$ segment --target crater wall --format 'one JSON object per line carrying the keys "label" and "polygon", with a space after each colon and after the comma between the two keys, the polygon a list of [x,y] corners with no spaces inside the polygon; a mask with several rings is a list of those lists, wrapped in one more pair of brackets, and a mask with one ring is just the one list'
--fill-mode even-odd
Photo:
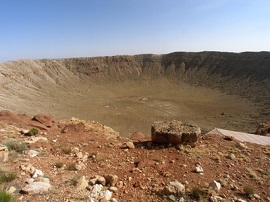
{"label": "crater wall", "polygon": [[[270,52],[262,52],[227,53],[219,52],[202,52],[196,53],[176,52],[163,55],[146,54],[142,55],[60,59],[50,60],[20,60],[12,62],[0,63],[0,109],[7,109],[22,113],[34,114],[38,112],[48,112],[59,118],[70,118],[71,114],[85,118],[104,120],[108,124],[114,125],[118,120],[115,114],[119,113],[125,114],[125,120],[130,111],[121,111],[119,107],[124,106],[129,109],[134,109],[144,103],[146,107],[142,111],[146,111],[152,107],[156,109],[159,105],[170,106],[171,108],[166,107],[156,111],[151,119],[160,119],[181,118],[174,115],[185,110],[179,108],[184,102],[182,96],[188,98],[194,89],[195,97],[185,101],[189,104],[196,101],[196,96],[206,97],[217,91],[223,95],[234,96],[250,104],[247,108],[254,107],[254,113],[247,114],[249,119],[242,123],[237,122],[246,129],[243,124],[255,126],[258,122],[269,119],[270,109]],[[143,114],[132,114],[135,118],[124,124],[129,124],[136,119],[144,123]],[[94,112],[88,111],[88,115],[83,114],[87,106]],[[206,125],[214,119],[215,115],[210,119],[204,120]],[[92,105],[99,105],[103,110],[96,110]],[[192,122],[192,117],[187,118],[189,113],[182,118]],[[113,113],[114,120],[108,121],[111,113]],[[202,104],[205,100],[198,99],[198,105]],[[197,94],[195,89],[199,90],[202,95]],[[135,124],[134,130],[140,126],[139,124]],[[182,98],[174,100],[173,96]],[[187,89],[180,94],[181,89]],[[125,129],[125,133],[132,132]],[[114,100],[113,105],[109,100]],[[187,90],[190,86],[193,90]],[[168,111],[172,112],[170,117]],[[121,131],[121,126],[117,126]],[[99,111],[102,115],[98,116]],[[219,106],[221,111],[223,107]]]}

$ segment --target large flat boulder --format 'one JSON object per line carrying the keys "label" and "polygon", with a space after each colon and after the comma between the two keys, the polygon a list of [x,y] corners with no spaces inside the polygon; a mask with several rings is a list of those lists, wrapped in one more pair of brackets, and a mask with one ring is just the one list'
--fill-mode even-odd
{"label": "large flat boulder", "polygon": [[173,120],[175,121],[157,121],[152,124],[151,130],[152,142],[163,143],[180,144],[191,143],[196,142],[198,138],[201,134],[201,128],[196,125],[185,123],[184,123],[180,121]]}

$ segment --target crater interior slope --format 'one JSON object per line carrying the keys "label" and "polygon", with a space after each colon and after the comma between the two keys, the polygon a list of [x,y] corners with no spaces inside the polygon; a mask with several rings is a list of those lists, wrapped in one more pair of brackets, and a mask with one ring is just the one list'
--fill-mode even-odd
{"label": "crater interior slope", "polygon": [[0,63],[0,110],[8,109],[20,113],[34,114],[41,113],[49,113],[58,119],[68,119],[72,117],[77,117],[81,119],[94,120],[109,126],[118,131],[124,136],[136,131],[140,131],[149,135],[151,122],[159,120],[170,120],[174,119],[197,124],[206,132],[216,127],[247,132],[253,132],[260,122],[269,121],[270,109],[270,52],[225,53],[221,52],[201,52],[197,53],[177,52],[163,55],[155,55],[149,54],[130,56],[120,56],[42,60],[22,60]]}

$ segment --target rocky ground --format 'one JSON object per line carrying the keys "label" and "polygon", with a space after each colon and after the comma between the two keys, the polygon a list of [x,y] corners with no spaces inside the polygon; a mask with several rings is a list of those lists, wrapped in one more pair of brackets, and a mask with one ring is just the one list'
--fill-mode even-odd
{"label": "rocky ground", "polygon": [[26,115],[20,115],[3,110],[0,114],[0,155],[1,159],[0,174],[0,186],[3,191],[11,193],[17,201],[29,202],[50,201],[63,201],[67,202],[78,201],[195,201],[270,201],[270,147],[246,143],[241,143],[236,140],[215,135],[202,135],[193,147],[187,145],[153,144],[150,138],[139,132],[135,132],[130,139],[119,136],[117,132],[110,128],[96,122],[84,121],[73,118],[68,121],[56,121],[49,115],[38,115],[33,118]]}

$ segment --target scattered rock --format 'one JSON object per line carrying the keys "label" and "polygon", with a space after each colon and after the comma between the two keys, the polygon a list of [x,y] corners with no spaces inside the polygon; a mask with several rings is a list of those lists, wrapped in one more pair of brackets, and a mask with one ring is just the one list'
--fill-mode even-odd
{"label": "scattered rock", "polygon": [[106,179],[102,176],[101,176],[97,179],[97,183],[102,184],[104,187],[106,184]]}
{"label": "scattered rock", "polygon": [[126,146],[130,149],[134,149],[135,147],[133,143],[134,142],[129,141],[127,143],[126,141]]}
{"label": "scattered rock", "polygon": [[258,194],[254,194],[253,197],[256,199],[260,199],[261,198]]}
{"label": "scattered rock", "polygon": [[213,189],[214,190],[219,191],[221,188],[221,184],[218,182],[214,180],[214,181],[209,184],[209,188]]}
{"label": "scattered rock", "polygon": [[12,194],[16,192],[16,188],[13,186],[12,186],[6,191],[10,194]]}
{"label": "scattered rock", "polygon": [[151,129],[152,142],[163,143],[182,144],[190,142],[190,143],[195,142],[196,142],[201,133],[201,129],[198,126],[186,123],[182,123],[181,121],[177,121],[173,120],[175,121],[158,121],[153,123]]}
{"label": "scattered rock", "polygon": [[120,178],[116,175],[110,174],[109,175],[105,175],[104,177],[106,180],[107,184],[112,185],[110,186],[115,186],[117,183],[119,179]]}
{"label": "scattered rock", "polygon": [[195,172],[198,173],[203,173],[204,171],[201,165],[197,164],[195,168]]}
{"label": "scattered rock", "polygon": [[162,194],[171,195],[171,194],[173,195],[177,195],[185,193],[185,186],[179,182],[177,181],[171,181],[167,186],[166,185],[162,191]]}
{"label": "scattered rock", "polygon": [[236,144],[236,148],[237,147],[241,149],[247,149],[249,147],[245,146],[247,145],[241,142],[239,142]]}
{"label": "scattered rock", "polygon": [[23,188],[22,191],[23,193],[28,194],[40,194],[46,192],[48,192],[51,187],[52,187],[49,183],[43,182],[33,182]]}
{"label": "scattered rock", "polygon": [[8,160],[9,151],[7,147],[5,145],[1,145],[0,143],[0,162],[7,162]]}
{"label": "scattered rock", "polygon": [[233,154],[229,154],[227,157],[227,158],[232,160],[236,159],[235,155]]}
{"label": "scattered rock", "polygon": [[36,178],[40,176],[44,176],[44,174],[41,170],[35,169],[35,170],[32,176],[34,178]]}
{"label": "scattered rock", "polygon": [[87,185],[88,187],[88,182],[85,178],[85,176],[80,177],[77,181],[76,190],[80,191],[86,189]]}
{"label": "scattered rock", "polygon": [[39,155],[39,152],[35,150],[25,150],[24,153],[25,154],[31,157],[31,158],[35,157]]}
{"label": "scattered rock", "polygon": [[35,143],[39,141],[45,141],[45,142],[49,140],[45,137],[40,136],[38,137],[31,137],[24,141],[26,143],[31,144]]}
{"label": "scattered rock", "polygon": [[36,169],[35,168],[35,167],[30,164],[26,163],[22,164],[21,163],[20,169],[21,167],[21,170],[32,175],[33,175]]}

